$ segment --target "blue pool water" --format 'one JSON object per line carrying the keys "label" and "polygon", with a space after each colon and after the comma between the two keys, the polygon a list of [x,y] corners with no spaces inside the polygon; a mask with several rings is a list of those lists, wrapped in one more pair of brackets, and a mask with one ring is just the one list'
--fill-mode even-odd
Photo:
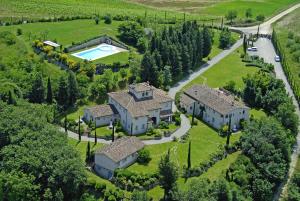
{"label": "blue pool water", "polygon": [[98,46],[98,47],[87,50],[77,53],[73,54],[73,56],[79,57],[79,58],[92,61],[93,60],[94,60],[108,56],[116,53],[120,52],[117,48],[111,45],[106,44],[102,44]]}

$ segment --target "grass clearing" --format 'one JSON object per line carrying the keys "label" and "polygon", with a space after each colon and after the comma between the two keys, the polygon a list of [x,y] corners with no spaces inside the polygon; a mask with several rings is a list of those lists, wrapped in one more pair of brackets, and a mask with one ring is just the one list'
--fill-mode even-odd
{"label": "grass clearing", "polygon": [[240,47],[232,53],[223,59],[218,63],[198,77],[191,82],[183,88],[185,89],[195,84],[206,84],[211,87],[215,88],[224,86],[228,81],[234,80],[236,83],[236,87],[241,90],[244,86],[244,84],[242,78],[244,77],[248,75],[246,74],[251,74],[255,73],[258,69],[259,68],[251,67],[246,67],[245,62],[244,64],[241,60],[240,55],[242,52],[242,47]]}
{"label": "grass clearing", "polygon": [[[0,31],[3,30],[12,31],[10,32],[16,33],[18,28],[22,29],[23,33],[21,37],[24,41],[29,41],[30,43],[36,38],[44,38],[48,40],[57,40],[58,43],[64,46],[70,45],[74,42],[78,42],[98,36],[103,35],[108,35],[112,37],[117,37],[118,31],[118,27],[122,22],[115,21],[111,24],[108,25],[103,23],[103,22],[98,25],[95,24],[94,20],[73,20],[75,21],[55,22],[34,23],[2,27],[0,27]],[[30,41],[29,38],[30,33],[31,34]]]}
{"label": "grass clearing", "polygon": [[[219,146],[224,145],[227,139],[219,136],[217,132],[203,123],[199,121],[197,126],[195,126],[190,130],[190,134],[189,139],[192,142],[191,147],[191,156],[192,166],[198,165],[201,162],[209,159],[209,155],[217,151]],[[184,143],[178,142],[171,142],[157,145],[145,146],[150,151],[152,159],[148,165],[144,165],[134,164],[127,169],[136,172],[152,173],[156,171],[161,157],[162,156],[167,153],[170,148],[172,157],[177,165],[181,168],[187,163],[186,159],[188,154],[188,142]],[[240,136],[240,133],[236,133],[238,134],[232,135],[231,142],[232,143],[238,140]]]}

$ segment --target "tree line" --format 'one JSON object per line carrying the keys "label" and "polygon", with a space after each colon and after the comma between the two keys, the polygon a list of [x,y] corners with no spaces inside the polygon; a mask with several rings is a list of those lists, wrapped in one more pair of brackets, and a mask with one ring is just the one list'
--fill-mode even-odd
{"label": "tree line", "polygon": [[189,21],[184,23],[178,27],[169,26],[171,27],[166,27],[160,32],[155,32],[149,43],[148,47],[141,63],[141,77],[142,81],[148,81],[153,85],[157,87],[168,87],[173,81],[182,77],[182,75],[190,73],[193,70],[201,63],[202,59],[208,56],[212,47],[212,38],[210,30],[206,27],[200,28],[196,21],[191,22]]}

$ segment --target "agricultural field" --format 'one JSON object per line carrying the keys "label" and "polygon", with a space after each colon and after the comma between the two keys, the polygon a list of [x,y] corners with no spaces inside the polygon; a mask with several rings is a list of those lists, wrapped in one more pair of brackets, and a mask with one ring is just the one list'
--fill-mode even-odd
{"label": "agricultural field", "polygon": [[214,1],[200,0],[179,0],[175,1],[167,0],[156,0],[152,1],[146,0],[129,0],[140,4],[162,9],[173,10],[181,12],[186,12],[195,14],[203,16],[222,16],[230,10],[234,9],[238,11],[238,18],[244,18],[245,13],[246,9],[251,8],[253,12],[253,16],[256,16],[260,14],[263,14],[268,17],[273,15],[277,12],[285,8],[294,3],[299,2],[298,0],[284,0],[286,1],[278,0],[265,0],[259,1],[247,0],[243,1],[239,0],[220,0]]}
{"label": "agricultural field", "polygon": [[[14,18],[19,19],[23,17],[23,19],[32,18],[56,17],[61,16],[90,16],[96,14],[102,16],[109,14],[113,16],[120,15],[134,16],[138,16],[142,17],[146,15],[154,19],[155,16],[160,17],[164,17],[164,11],[157,10],[143,5],[134,4],[134,3],[122,0],[93,0],[89,1],[79,0],[57,0],[53,1],[49,0],[30,0],[26,1],[20,0],[13,1],[7,0],[2,0],[1,2],[0,17],[10,21],[11,16],[13,21]],[[169,11],[169,12],[173,19],[173,17],[177,16],[177,19],[184,17],[181,13]]]}

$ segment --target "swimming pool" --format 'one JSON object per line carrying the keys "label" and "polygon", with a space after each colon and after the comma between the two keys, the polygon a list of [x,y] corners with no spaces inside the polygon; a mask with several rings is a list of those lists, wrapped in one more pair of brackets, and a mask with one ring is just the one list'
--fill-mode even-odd
{"label": "swimming pool", "polygon": [[98,59],[115,54],[126,50],[123,49],[115,46],[104,43],[97,46],[97,47],[86,50],[72,54],[73,56],[86,60],[92,61]]}

